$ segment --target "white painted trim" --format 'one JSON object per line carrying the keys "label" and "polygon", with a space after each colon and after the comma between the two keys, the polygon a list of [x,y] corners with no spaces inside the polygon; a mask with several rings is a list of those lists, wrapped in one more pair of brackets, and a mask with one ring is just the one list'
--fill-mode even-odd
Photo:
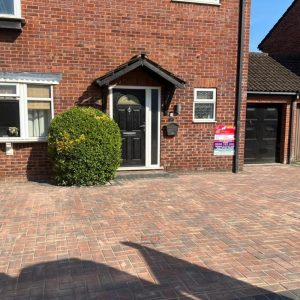
{"label": "white painted trim", "polygon": [[6,138],[0,138],[0,143],[26,143],[47,142],[48,140],[48,138],[44,137],[46,138],[41,137],[41,138],[10,138],[4,137]]}
{"label": "white painted trim", "polygon": [[[143,169],[148,168],[152,169],[159,168],[160,164],[160,152],[161,132],[160,128],[161,122],[161,88],[156,86],[132,86],[114,85],[109,87],[109,96],[108,94],[109,102],[109,115],[113,120],[113,89],[130,89],[145,90],[146,97],[145,98],[145,115],[146,113],[145,120],[146,124],[145,141],[145,166],[139,167],[133,167],[135,169]],[[151,141],[152,137],[151,132],[151,100],[151,90],[158,90],[158,107],[159,105],[158,114],[158,165],[151,165],[151,154],[152,148]],[[126,167],[121,167],[129,171],[132,167]]]}
{"label": "white painted trim", "polygon": [[21,18],[21,0],[11,0],[14,1],[14,14],[0,14],[0,19],[1,17],[6,18]]}
{"label": "white painted trim", "polygon": [[156,166],[146,167],[142,166],[140,167],[122,167],[118,168],[118,171],[133,171],[150,170],[164,170],[164,168],[162,167]]}
{"label": "white painted trim", "polygon": [[[193,109],[193,123],[212,123],[216,122],[216,113],[217,95],[217,89],[215,88],[194,88],[194,92]],[[196,103],[200,103],[205,104],[205,103],[210,104],[214,104],[214,118],[212,119],[199,119],[195,118],[195,105]],[[197,92],[199,91],[212,91],[213,93],[213,99],[197,99]]]}
{"label": "white painted trim", "polygon": [[171,0],[174,2],[190,3],[199,4],[206,4],[211,5],[220,6],[221,4],[219,0]]}

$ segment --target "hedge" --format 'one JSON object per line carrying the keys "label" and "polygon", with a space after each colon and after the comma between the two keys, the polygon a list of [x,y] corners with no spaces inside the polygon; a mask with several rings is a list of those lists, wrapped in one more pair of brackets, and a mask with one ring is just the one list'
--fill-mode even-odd
{"label": "hedge", "polygon": [[48,147],[50,158],[53,163],[53,168],[56,181],[59,185],[91,185],[104,184],[115,177],[116,171],[120,164],[121,158],[121,136],[119,127],[111,118],[97,109],[91,108],[74,107],[67,111],[56,116],[52,121],[50,125],[48,139]]}

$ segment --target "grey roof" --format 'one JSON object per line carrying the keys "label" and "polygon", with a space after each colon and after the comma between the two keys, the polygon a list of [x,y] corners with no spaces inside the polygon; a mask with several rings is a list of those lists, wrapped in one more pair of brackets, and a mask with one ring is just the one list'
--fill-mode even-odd
{"label": "grey roof", "polygon": [[263,92],[280,92],[287,93],[285,92],[295,93],[300,91],[300,78],[299,74],[300,66],[300,58],[298,57],[277,56],[271,57],[270,55],[263,53],[250,53],[249,64],[248,91]]}
{"label": "grey roof", "polygon": [[147,69],[159,76],[168,82],[179,88],[183,88],[186,82],[182,80],[156,63],[147,58],[142,54],[131,59],[126,63],[121,65],[112,71],[95,80],[99,86],[103,86],[108,85],[113,81],[135,69],[142,67]]}

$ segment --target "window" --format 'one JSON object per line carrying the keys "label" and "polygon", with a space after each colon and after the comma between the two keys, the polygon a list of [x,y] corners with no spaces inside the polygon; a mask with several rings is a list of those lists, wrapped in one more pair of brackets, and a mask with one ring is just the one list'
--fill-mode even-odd
{"label": "window", "polygon": [[216,89],[204,89],[196,88],[198,89],[194,89],[194,95],[193,116],[193,121],[196,122],[214,122],[215,120],[216,102]]}
{"label": "window", "polygon": [[46,137],[48,133],[48,129],[51,119],[51,90],[50,86],[28,85],[27,88],[27,95],[28,103],[27,101],[28,117],[28,133],[29,137]]}
{"label": "window", "polygon": [[53,116],[53,91],[52,86],[48,85],[20,84],[0,83],[0,140],[27,140],[31,141],[44,140],[47,138],[48,130],[50,122]]}
{"label": "window", "polygon": [[10,17],[21,18],[21,0],[0,0],[0,17]]}
{"label": "window", "polygon": [[220,0],[173,0],[171,1],[178,2],[183,2],[194,3],[205,4],[216,5],[220,5]]}

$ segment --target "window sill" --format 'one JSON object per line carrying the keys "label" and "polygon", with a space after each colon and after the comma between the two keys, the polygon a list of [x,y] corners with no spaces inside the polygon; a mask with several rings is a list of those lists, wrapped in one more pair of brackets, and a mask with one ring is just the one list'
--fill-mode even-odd
{"label": "window sill", "polygon": [[217,123],[217,121],[213,120],[193,120],[193,123],[199,124],[208,123]]}
{"label": "window sill", "polygon": [[22,31],[22,27],[26,24],[25,19],[16,17],[14,16],[0,16],[0,29],[9,29],[13,30]]}
{"label": "window sill", "polygon": [[172,0],[172,2],[176,2],[187,3],[195,4],[210,5],[215,6],[219,6],[221,5],[220,1],[219,3],[214,2],[214,1],[192,0]]}
{"label": "window sill", "polygon": [[31,138],[26,139],[22,138],[0,138],[0,143],[32,143],[43,142],[47,142],[48,140],[48,138]]}

